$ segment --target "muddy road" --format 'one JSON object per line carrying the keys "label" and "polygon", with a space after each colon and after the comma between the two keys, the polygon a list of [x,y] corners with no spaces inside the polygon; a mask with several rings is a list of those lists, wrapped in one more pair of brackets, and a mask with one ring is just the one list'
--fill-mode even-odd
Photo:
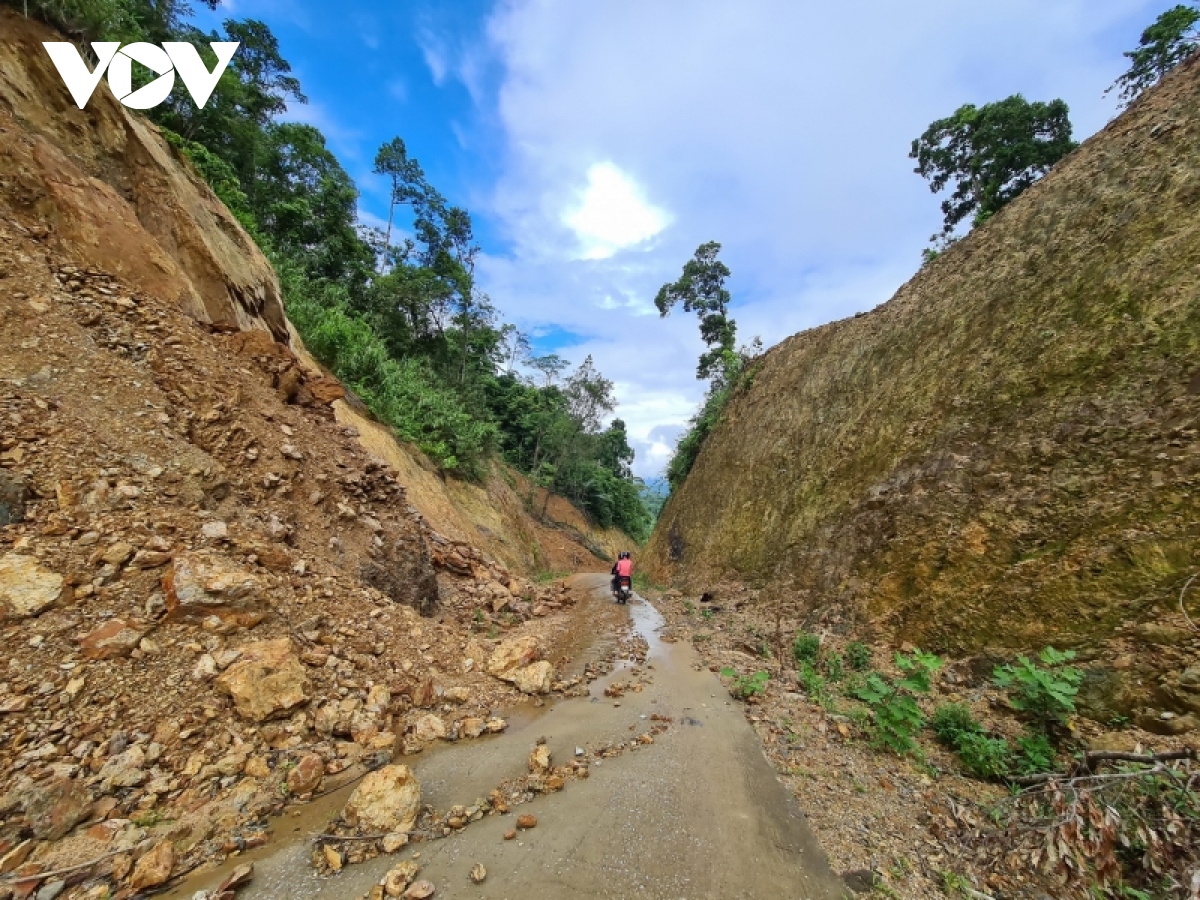
{"label": "muddy road", "polygon": [[[565,789],[514,807],[509,815],[486,817],[459,834],[350,867],[330,878],[317,877],[309,866],[309,834],[337,814],[345,798],[334,794],[275,823],[276,841],[251,856],[231,859],[223,869],[190,879],[170,896],[191,897],[194,891],[215,886],[224,871],[249,858],[255,861],[255,878],[238,900],[364,897],[394,864],[418,854],[422,877],[436,884],[438,898],[663,898],[841,898],[846,888],[830,869],[794,798],[778,781],[744,715],[713,673],[701,668],[691,645],[662,643],[656,634],[663,621],[654,608],[638,597],[628,608],[633,628],[650,646],[644,664],[625,661],[590,686],[588,696],[558,700],[541,708],[510,712],[508,731],[491,739],[459,744],[405,759],[420,780],[424,800],[439,809],[472,804],[508,778],[524,774],[531,749],[543,737],[558,765],[577,753],[620,743],[648,730],[655,715],[673,720],[653,742],[591,764],[589,778],[569,781]],[[597,593],[593,604],[607,603],[607,576],[578,576],[575,586]],[[525,812],[537,816],[538,826],[507,842],[503,836]],[[617,698],[604,695],[612,682],[643,684]],[[612,635],[595,634],[585,657],[612,645]],[[475,886],[467,873],[476,862],[487,868],[486,882]]]}

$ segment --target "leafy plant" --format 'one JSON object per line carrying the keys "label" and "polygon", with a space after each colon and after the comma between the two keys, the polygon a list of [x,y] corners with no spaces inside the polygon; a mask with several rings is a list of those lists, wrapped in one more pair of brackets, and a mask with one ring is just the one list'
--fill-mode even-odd
{"label": "leafy plant", "polygon": [[706,621],[710,620],[714,617],[715,613],[711,607],[703,607],[700,611],[701,618]]}
{"label": "leafy plant", "polygon": [[740,676],[731,668],[725,667],[720,671],[722,676],[736,679],[730,687],[731,694],[738,699],[747,700],[759,696],[764,693],[769,679],[769,673],[765,671],[758,671],[750,675]]}
{"label": "leafy plant", "polygon": [[695,610],[695,606],[693,602],[689,600],[684,600],[684,608],[685,614],[689,615],[693,614]]}
{"label": "leafy plant", "polygon": [[1003,738],[990,735],[981,731],[968,731],[959,734],[956,744],[958,755],[965,769],[975,777],[987,780],[1004,778],[1009,772],[1011,751],[1008,742]]}
{"label": "leafy plant", "polygon": [[1043,732],[1029,732],[1016,740],[1017,748],[1013,756],[1013,767],[1018,775],[1030,775],[1051,772],[1054,766],[1055,758],[1054,748],[1048,738]]}
{"label": "leafy plant", "polygon": [[983,731],[982,727],[974,718],[968,706],[963,703],[943,703],[936,708],[930,722],[930,727],[943,745],[953,748],[957,748],[962,737],[967,734],[977,734]]}
{"label": "leafy plant", "polygon": [[868,645],[860,641],[852,641],[847,645],[845,653],[847,662],[852,670],[859,671],[863,671],[870,667],[871,661],[871,651]]}
{"label": "leafy plant", "polygon": [[835,682],[841,681],[845,675],[845,671],[844,658],[843,654],[835,650],[832,650],[825,654],[822,660],[822,665],[829,680]]}
{"label": "leafy plant", "polygon": [[1058,651],[1052,647],[1046,647],[1039,656],[1041,665],[1024,656],[1018,656],[1016,663],[996,668],[992,674],[996,685],[1010,692],[1010,705],[1030,716],[1033,721],[1044,728],[1065,724],[1075,712],[1074,700],[1082,678],[1082,672],[1076,668],[1063,665],[1076,657],[1074,651]]}
{"label": "leafy plant", "polygon": [[874,719],[874,741],[877,746],[902,755],[911,753],[918,748],[914,739],[924,723],[924,717],[912,693],[926,693],[930,690],[932,673],[942,664],[937,656],[917,650],[910,654],[896,653],[895,661],[904,676],[889,682],[877,673],[870,673],[865,680],[865,684],[855,690],[855,695],[870,706]]}
{"label": "leafy plant", "polygon": [[818,657],[821,646],[821,638],[817,635],[805,632],[799,632],[795,638],[792,647],[794,658],[798,664],[815,662]]}

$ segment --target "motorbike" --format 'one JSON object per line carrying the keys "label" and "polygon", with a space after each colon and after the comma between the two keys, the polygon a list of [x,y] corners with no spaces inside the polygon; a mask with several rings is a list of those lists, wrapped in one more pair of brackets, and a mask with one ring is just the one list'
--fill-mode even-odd
{"label": "motorbike", "polygon": [[627,576],[619,576],[617,582],[617,587],[613,594],[619,604],[627,604],[632,594],[631,578]]}

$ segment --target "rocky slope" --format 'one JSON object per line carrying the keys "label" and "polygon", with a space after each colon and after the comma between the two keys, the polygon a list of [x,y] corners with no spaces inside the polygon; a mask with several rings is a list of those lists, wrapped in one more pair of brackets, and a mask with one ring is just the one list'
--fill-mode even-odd
{"label": "rocky slope", "polygon": [[709,438],[686,483],[668,503],[646,553],[653,577],[699,591],[726,585],[737,599],[781,608],[791,617],[956,654],[1003,654],[1052,644],[1078,647],[1091,660],[1085,708],[1098,717],[1133,716],[1157,730],[1186,730],[1200,724],[1199,634],[1182,615],[1179,596],[1187,578],[1200,568],[1200,62],[1194,58],[1063,162],[1044,180],[919,273],[886,304],[866,314],[798,334],[764,355],[749,386],[730,403],[721,427]]}
{"label": "rocky slope", "polygon": [[601,548],[616,536],[587,536],[575,510],[558,511],[576,527],[546,528],[524,514],[517,477],[501,469],[484,487],[447,485],[354,408],[340,384],[319,370],[291,331],[270,266],[233,218],[150,126],[99,89],[85,112],[74,108],[38,41],[55,36],[0,7],[0,353],[0,897],[28,895],[49,869],[102,857],[104,865],[69,875],[94,880],[89,890],[151,881],[249,839],[245,830],[286,797],[319,791],[324,781],[446,737],[479,736],[495,706],[554,688],[553,650],[574,599],[557,585],[540,587],[523,578],[537,568],[604,566],[579,541]]}

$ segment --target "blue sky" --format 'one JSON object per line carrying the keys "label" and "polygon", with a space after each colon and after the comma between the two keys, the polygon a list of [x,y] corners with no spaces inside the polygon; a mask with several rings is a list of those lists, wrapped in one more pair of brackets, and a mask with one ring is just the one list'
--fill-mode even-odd
{"label": "blue sky", "polygon": [[477,279],[507,320],[534,334],[538,351],[554,350],[577,364],[589,353],[615,386],[643,476],[657,475],[704,390],[693,374],[701,346],[694,318],[657,318],[652,297],[705,240],[721,241],[742,341],[757,335],[769,346],[795,332],[883,303],[918,268],[921,250],[940,225],[939,201],[913,171],[907,148],[929,123],[966,102],[983,103],[1020,92],[1032,100],[1066,99],[1080,140],[1104,126],[1116,106],[1102,91],[1126,68],[1121,54],[1172,0],[998,0],[833,4],[794,0],[457,0],[450,2],[359,0],[227,0],[216,16],[200,15],[202,25],[226,16],[261,18],[271,26],[311,101],[288,115],[319,127],[361,190],[360,215],[370,223],[387,219],[387,189],[370,171],[378,145],[399,134],[444,196],[471,211],[483,250]]}

